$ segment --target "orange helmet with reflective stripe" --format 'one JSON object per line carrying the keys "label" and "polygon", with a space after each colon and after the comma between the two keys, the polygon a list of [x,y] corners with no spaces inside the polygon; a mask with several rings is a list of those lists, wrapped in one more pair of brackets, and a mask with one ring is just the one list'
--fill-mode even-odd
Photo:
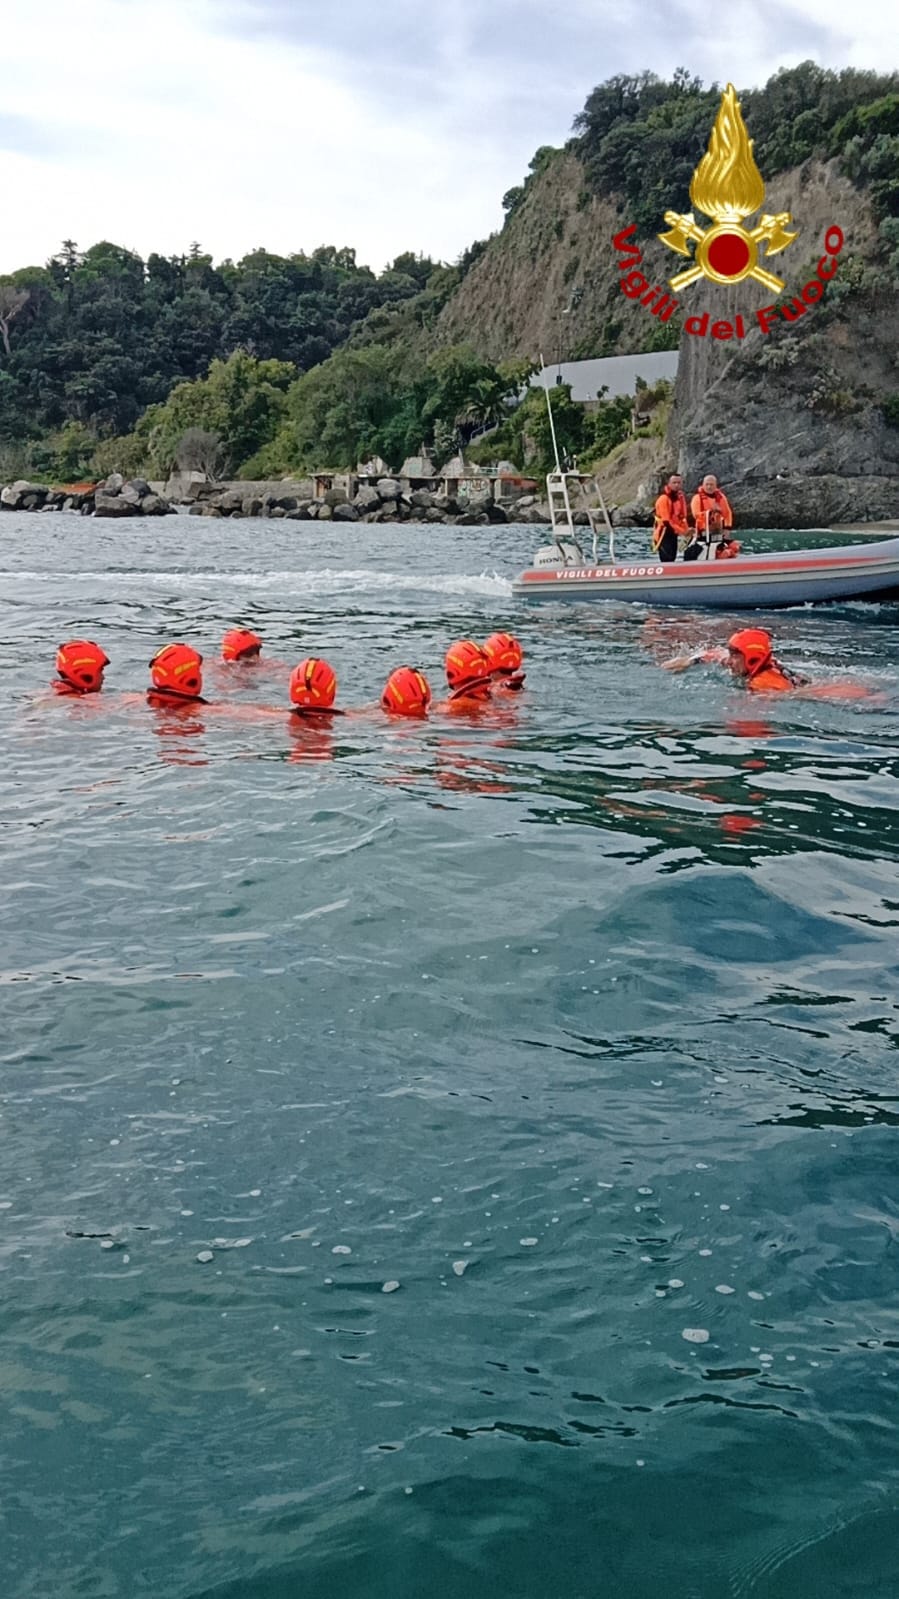
{"label": "orange helmet with reflective stripe", "polygon": [[234,662],[259,656],[262,646],[262,640],[251,630],[236,629],[228,632],[224,635],[222,642],[222,659],[226,662]]}
{"label": "orange helmet with reflective stripe", "polygon": [[746,675],[751,678],[769,664],[772,658],[772,638],[765,630],[756,628],[747,628],[734,633],[728,641],[728,649],[741,657],[745,665]]}
{"label": "orange helmet with reflective stripe", "polygon": [[388,678],[381,696],[381,705],[388,712],[403,715],[424,715],[431,700],[431,689],[426,677],[419,671],[406,665],[398,668]]}
{"label": "orange helmet with reflective stripe", "polygon": [[289,682],[290,698],[294,706],[302,709],[327,710],[333,706],[337,690],[337,680],[334,670],[328,662],[320,658],[310,657],[300,662],[292,671]]}
{"label": "orange helmet with reflective stripe", "polygon": [[507,633],[500,632],[492,635],[485,641],[483,648],[491,673],[511,674],[518,671],[522,665],[523,655],[521,646],[517,638]]}
{"label": "orange helmet with reflective stripe", "polygon": [[200,697],[202,690],[202,656],[194,649],[180,641],[163,647],[153,658],[150,663],[151,680],[153,688],[157,691],[187,699]]}
{"label": "orange helmet with reflective stripe", "polygon": [[62,644],[57,651],[55,666],[61,683],[70,692],[79,694],[98,692],[102,686],[104,668],[109,664],[109,658],[97,644],[88,640],[75,640]]}
{"label": "orange helmet with reflective stripe", "polygon": [[461,640],[451,646],[445,657],[445,669],[447,681],[450,688],[455,691],[463,690],[487,683],[490,675],[490,669],[486,655],[479,645],[471,640]]}

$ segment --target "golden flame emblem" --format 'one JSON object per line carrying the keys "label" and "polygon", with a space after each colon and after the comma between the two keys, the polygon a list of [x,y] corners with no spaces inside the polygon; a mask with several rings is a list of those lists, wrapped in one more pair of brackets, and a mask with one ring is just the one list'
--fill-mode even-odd
{"label": "golden flame emblem", "polygon": [[786,231],[792,218],[789,212],[762,215],[756,227],[747,231],[741,223],[761,207],[765,197],[765,183],[753,157],[753,141],[749,138],[733,84],[727,84],[705,153],[690,181],[690,200],[696,209],[713,219],[713,226],[704,230],[698,226],[692,212],[684,215],[669,210],[664,214],[671,231],[657,235],[668,247],[689,258],[689,240],[697,245],[692,265],[669,280],[676,293],[702,276],[718,284],[734,284],[748,277],[779,293],[785,281],[759,266],[759,246],[764,243],[766,257],[775,254],[793,242],[799,233]]}

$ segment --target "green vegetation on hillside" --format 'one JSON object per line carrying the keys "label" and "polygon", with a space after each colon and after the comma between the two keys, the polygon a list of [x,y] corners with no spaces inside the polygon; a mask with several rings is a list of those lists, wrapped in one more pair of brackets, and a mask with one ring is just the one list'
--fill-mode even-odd
{"label": "green vegetation on hillside", "polygon": [[373,310],[419,296],[435,269],[434,262],[406,253],[379,276],[356,264],[353,250],[323,247],[310,254],[281,257],[259,249],[236,264],[227,260],[218,266],[195,245],[187,257],[166,258],[152,253],[146,262],[128,249],[104,241],[81,253],[70,240],[46,266],[26,268],[0,279],[0,446],[8,459],[36,440],[53,440],[42,455],[59,457],[60,475],[73,459],[73,442],[79,437],[85,448],[74,452],[86,467],[90,458],[88,442],[130,433],[148,407],[165,402],[176,385],[208,377],[211,364],[242,352],[261,361],[287,362],[293,378],[325,360]]}

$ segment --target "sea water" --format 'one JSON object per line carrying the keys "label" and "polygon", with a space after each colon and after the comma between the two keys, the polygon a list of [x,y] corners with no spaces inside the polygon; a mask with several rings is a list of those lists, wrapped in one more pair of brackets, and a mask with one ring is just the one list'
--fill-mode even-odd
{"label": "sea water", "polygon": [[[510,590],[540,531],[163,520],[129,524],[4,513],[1,551],[0,961],[2,1565],[8,1599],[421,1599],[744,1599],[884,1599],[896,1593],[899,1246],[897,1012],[899,639],[895,608],[860,605],[734,617],[607,604],[516,605]],[[439,699],[447,644],[499,628],[515,630],[526,650],[527,689],[479,717],[391,721],[375,708],[383,679],[404,661],[426,671]],[[771,625],[780,657],[818,681],[856,680],[881,693],[869,703],[750,698],[711,666],[673,677],[659,663],[751,622]],[[348,716],[322,731],[216,707],[287,706],[286,671],[307,653],[332,661]],[[150,655],[174,638],[203,650],[210,708],[172,715],[142,701]],[[46,697],[56,645],[78,635],[96,639],[112,658],[102,696],[82,701]],[[249,624],[265,639],[261,668],[215,667],[222,631]]]}

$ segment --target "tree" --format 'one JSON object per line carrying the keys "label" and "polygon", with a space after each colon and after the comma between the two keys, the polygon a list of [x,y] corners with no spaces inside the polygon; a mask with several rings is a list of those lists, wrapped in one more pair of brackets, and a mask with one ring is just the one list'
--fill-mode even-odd
{"label": "tree", "polygon": [[149,425],[149,449],[160,470],[167,472],[177,460],[185,436],[190,430],[216,434],[225,457],[234,467],[247,460],[275,437],[287,410],[287,392],[296,371],[289,363],[259,360],[237,351],[226,361],[214,360],[205,379],[177,385],[163,406],[156,407]]}
{"label": "tree", "polygon": [[178,444],[176,452],[176,462],[183,471],[201,471],[209,481],[214,481],[223,464],[224,452],[222,438],[213,431],[195,427],[186,430]]}
{"label": "tree", "polygon": [[9,278],[0,279],[0,331],[6,355],[9,359],[12,355],[9,337],[9,329],[12,322],[27,304],[29,299],[28,291],[17,287]]}

